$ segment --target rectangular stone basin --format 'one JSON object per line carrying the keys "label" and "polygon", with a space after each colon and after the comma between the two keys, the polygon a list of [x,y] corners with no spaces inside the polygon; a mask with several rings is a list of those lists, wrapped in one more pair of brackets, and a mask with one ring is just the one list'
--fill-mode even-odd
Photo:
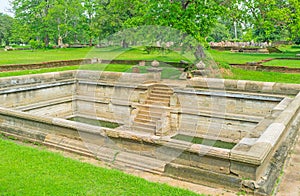
{"label": "rectangular stone basin", "polygon": [[[299,128],[300,90],[300,85],[255,82],[200,78],[187,81],[171,81],[159,80],[156,74],[142,74],[120,73],[88,71],[67,71],[63,72],[5,78],[0,78],[0,129],[2,134],[24,140],[35,142],[88,156],[96,157],[108,163],[113,167],[123,169],[129,167],[135,169],[162,175],[166,175],[195,183],[241,190],[263,195],[271,193],[288,151]],[[231,144],[230,149],[215,143]],[[180,135],[190,139],[179,138]]]}

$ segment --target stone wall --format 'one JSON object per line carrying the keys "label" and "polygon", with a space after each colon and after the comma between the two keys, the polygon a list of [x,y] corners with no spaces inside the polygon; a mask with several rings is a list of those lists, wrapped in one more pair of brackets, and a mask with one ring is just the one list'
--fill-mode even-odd
{"label": "stone wall", "polygon": [[197,77],[199,78],[194,78],[189,81],[189,86],[194,87],[196,90],[197,88],[204,89],[220,89],[224,91],[231,91],[250,92],[267,94],[282,95],[297,95],[300,90],[300,85],[298,84],[287,84],[271,82],[259,82],[255,81],[237,80],[227,80],[221,79],[207,78],[203,78]]}
{"label": "stone wall", "polygon": [[[0,81],[0,85],[7,86],[0,91],[0,99],[3,107],[11,107],[31,114],[58,117],[65,117],[77,115],[88,116],[95,118],[107,119],[125,125],[130,126],[132,119],[131,117],[135,109],[134,105],[143,103],[148,90],[148,86],[156,79],[157,75],[145,74],[132,74],[86,71],[81,72],[71,71],[59,73],[52,73],[37,75],[11,78],[11,80],[3,79]],[[174,134],[179,133],[201,137],[209,137],[225,141],[236,142],[249,135],[258,135],[262,133],[257,130],[253,131],[257,125],[265,116],[270,115],[273,108],[284,98],[273,95],[247,94],[240,94],[232,92],[227,92],[221,88],[217,92],[215,86],[222,86],[214,80],[210,81],[197,80],[192,82],[194,88],[182,88],[174,87],[175,107],[170,109],[173,124],[172,129]],[[266,85],[261,89],[268,91],[270,87],[276,86],[278,84],[246,82],[240,81],[236,83],[239,88],[243,87],[247,89],[254,86],[260,87]],[[233,83],[232,81],[228,81],[220,80],[224,85]],[[211,88],[205,90],[198,90],[205,85]],[[289,84],[285,88],[289,91]]]}

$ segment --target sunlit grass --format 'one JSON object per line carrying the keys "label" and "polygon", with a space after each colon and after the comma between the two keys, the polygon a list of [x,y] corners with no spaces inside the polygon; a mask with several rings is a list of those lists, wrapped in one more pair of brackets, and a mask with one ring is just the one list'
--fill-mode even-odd
{"label": "sunlit grass", "polygon": [[228,74],[224,73],[223,76],[226,79],[245,80],[246,80],[269,82],[288,83],[293,83],[300,84],[300,74],[295,74],[283,73],[273,72],[257,71],[245,70],[237,68],[232,68],[231,70],[232,74]]}
{"label": "sunlit grass", "polygon": [[300,60],[274,60],[264,63],[263,64],[263,65],[270,66],[283,66],[293,68],[300,68]]}
{"label": "sunlit grass", "polygon": [[59,154],[20,145],[4,140],[0,138],[0,191],[1,195],[55,195],[59,196],[64,195],[150,195],[197,195],[196,193],[162,184],[149,182],[143,179],[126,174],[116,170],[106,169],[94,166],[89,164],[66,158]]}
{"label": "sunlit grass", "polygon": [[[161,53],[157,52],[148,54],[144,52],[142,47],[136,48],[127,48],[111,47],[106,48],[74,48],[58,49],[38,50],[30,51],[32,50],[20,51],[10,51],[6,52],[2,50],[0,52],[0,65],[17,64],[25,64],[45,62],[51,61],[64,60],[68,60],[86,58],[98,58],[108,60],[116,59],[123,60],[154,60],[174,62],[178,62],[181,60],[188,60],[187,57],[181,55],[180,52],[174,51],[167,53]],[[188,58],[193,58],[190,54]]]}
{"label": "sunlit grass", "polygon": [[237,53],[233,53],[229,51],[224,51],[210,50],[208,51],[216,62],[224,62],[230,64],[243,64],[249,62],[257,62],[266,59],[270,58],[289,57],[295,57],[295,53],[281,53],[263,54]]}

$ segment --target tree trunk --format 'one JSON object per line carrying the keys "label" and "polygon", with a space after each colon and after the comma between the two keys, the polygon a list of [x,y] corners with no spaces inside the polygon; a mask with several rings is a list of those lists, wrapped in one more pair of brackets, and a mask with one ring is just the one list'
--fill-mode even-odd
{"label": "tree trunk", "polygon": [[122,40],[121,44],[123,48],[128,48],[128,44],[125,39],[123,40]]}
{"label": "tree trunk", "polygon": [[5,40],[5,46],[9,46],[10,43],[9,40]]}
{"label": "tree trunk", "polygon": [[93,44],[93,43],[92,39],[93,41],[92,37],[90,37],[89,42],[89,43],[90,48]]}
{"label": "tree trunk", "polygon": [[46,47],[50,46],[49,45],[49,35],[47,33],[44,39],[45,48]]}
{"label": "tree trunk", "polygon": [[202,59],[206,57],[206,55],[204,51],[203,46],[199,45],[196,47],[196,51],[194,52],[194,56],[195,56],[197,60]]}

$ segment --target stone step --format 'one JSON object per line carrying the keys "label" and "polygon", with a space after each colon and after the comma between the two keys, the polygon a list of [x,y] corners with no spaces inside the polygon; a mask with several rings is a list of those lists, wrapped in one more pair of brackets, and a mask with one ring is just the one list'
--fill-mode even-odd
{"label": "stone step", "polygon": [[120,164],[126,167],[144,171],[151,172],[149,173],[161,174],[165,171],[164,170],[166,163],[165,161],[160,160],[149,157],[144,156],[136,154],[126,152],[122,152],[118,155],[116,156],[115,163]]}
{"label": "stone step", "polygon": [[149,96],[152,97],[157,97],[166,98],[170,99],[170,98],[172,94],[164,94],[153,92],[151,92]]}
{"label": "stone step", "polygon": [[132,128],[133,130],[141,132],[149,133],[154,134],[155,133],[155,129],[153,128],[144,127],[135,125],[133,125]]}
{"label": "stone step", "polygon": [[155,122],[150,119],[136,118],[135,117],[134,122],[143,123],[150,123]]}
{"label": "stone step", "polygon": [[135,119],[148,120],[156,121],[159,120],[162,114],[161,113],[157,113],[154,115],[144,114],[138,113],[135,118]]}
{"label": "stone step", "polygon": [[156,127],[156,123],[155,122],[151,123],[144,123],[138,122],[134,122],[134,126],[133,124],[134,128],[135,126],[139,127],[150,128],[154,130]]}
{"label": "stone step", "polygon": [[163,112],[165,111],[163,110],[159,110],[150,108],[152,109],[148,110],[141,110],[137,113],[143,115],[143,116],[147,116],[160,117]]}
{"label": "stone step", "polygon": [[169,103],[170,99],[167,98],[155,97],[150,96],[147,100],[148,102],[148,100],[159,101]]}
{"label": "stone step", "polygon": [[[76,140],[58,136],[51,138],[47,138],[44,144],[53,147],[65,150],[70,152],[74,152],[86,156],[93,157],[97,156],[101,160],[105,161],[109,163],[113,166],[115,165],[118,166],[129,168],[150,172],[151,173],[160,174],[164,173],[165,161],[160,160],[130,152],[120,151],[103,146],[99,147],[99,146],[92,144],[86,144],[81,141]],[[85,147],[89,145],[89,148]],[[93,149],[97,149],[94,152]]]}
{"label": "stone step", "polygon": [[172,95],[173,93],[173,91],[158,89],[153,89],[152,88],[151,93],[159,94]]}
{"label": "stone step", "polygon": [[157,117],[153,118],[149,116],[145,117],[141,116],[137,116],[134,120],[136,122],[146,123],[150,123],[155,124],[158,119],[159,121],[159,117]]}
{"label": "stone step", "polygon": [[172,89],[170,87],[162,85],[157,85],[153,86],[153,89],[165,90],[172,91]]}
{"label": "stone step", "polygon": [[169,104],[169,102],[165,102],[154,100],[147,100],[146,103],[151,105],[155,105],[168,106]]}
{"label": "stone step", "polygon": [[145,105],[139,107],[139,111],[147,111],[151,113],[161,113],[168,109],[169,108],[164,107],[166,106],[161,107],[156,105],[152,106],[154,105],[145,104]]}

